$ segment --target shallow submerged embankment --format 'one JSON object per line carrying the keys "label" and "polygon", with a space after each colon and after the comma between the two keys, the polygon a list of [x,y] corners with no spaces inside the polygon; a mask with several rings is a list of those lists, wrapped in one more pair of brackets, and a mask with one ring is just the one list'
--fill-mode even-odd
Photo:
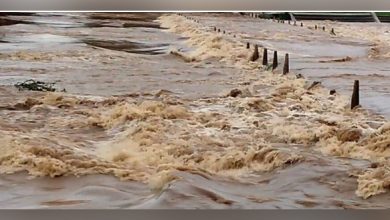
{"label": "shallow submerged embankment", "polygon": [[[282,117],[270,117],[268,121],[260,117],[260,125],[266,126],[267,133],[271,133],[276,140],[265,138],[272,142],[283,142],[315,145],[323,153],[330,155],[372,160],[376,162],[380,161],[381,166],[375,169],[383,175],[377,175],[371,180],[367,180],[368,174],[359,176],[357,194],[366,198],[377,193],[384,192],[387,187],[387,163],[389,139],[387,120],[382,117],[360,109],[350,111],[348,97],[338,94],[329,96],[329,90],[320,86],[309,89],[308,80],[298,79],[293,75],[285,76],[276,75],[265,71],[261,76],[261,79],[251,82],[252,88],[271,87],[271,93],[257,93],[265,98],[268,94],[272,97],[270,103],[280,105],[274,111],[282,114]],[[181,17],[170,17],[165,20],[165,25],[173,27],[173,30],[190,38],[190,44],[201,46],[193,53],[200,54],[207,50],[203,45],[214,41],[206,38],[209,36],[224,37],[222,33],[218,34],[210,33],[210,27],[203,27],[195,22],[187,21],[197,28],[193,29],[175,24],[181,24],[176,19],[185,19]],[[232,62],[236,65],[245,65],[241,68],[250,68],[248,64],[243,64],[242,60],[236,59],[235,54],[239,54],[230,44],[243,48],[242,42],[237,41],[229,36],[230,42],[224,42],[217,46],[215,51],[220,51],[221,58]],[[199,44],[200,39],[207,41]],[[256,97],[256,90],[251,93]],[[198,29],[207,28],[203,32]]]}

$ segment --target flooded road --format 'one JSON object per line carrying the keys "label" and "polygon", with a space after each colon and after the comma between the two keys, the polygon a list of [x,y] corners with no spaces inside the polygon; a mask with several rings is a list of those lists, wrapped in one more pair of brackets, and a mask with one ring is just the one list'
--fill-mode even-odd
{"label": "flooded road", "polygon": [[[273,208],[389,208],[390,164],[389,77],[387,60],[383,51],[376,53],[372,58],[372,47],[386,43],[383,39],[372,42],[364,36],[353,38],[347,36],[347,32],[331,37],[327,32],[227,13],[214,14],[210,13],[177,15],[156,13],[39,13],[30,15],[1,15],[8,23],[0,27],[0,171],[1,206],[5,208],[121,208],[132,209],[165,208]],[[246,41],[279,50],[280,57],[289,52],[291,73],[282,76],[280,68],[269,72],[259,61],[249,62],[253,50],[245,48]],[[19,91],[12,85],[30,79],[54,83],[59,92]],[[348,105],[354,79],[361,79],[361,108],[350,110]],[[214,26],[226,30],[226,34],[213,31]],[[339,26],[346,24],[334,23],[337,35]],[[337,94],[329,95],[330,89],[336,89]],[[311,85],[313,81],[321,81],[322,85]],[[306,78],[297,77],[298,72]]]}
{"label": "flooded road", "polygon": [[[291,61],[290,68],[294,71],[300,73],[316,81],[320,81],[329,88],[342,92],[347,95],[352,94],[353,80],[360,80],[361,86],[361,102],[365,107],[390,117],[390,75],[389,71],[390,67],[387,57],[388,45],[383,45],[389,38],[388,30],[389,24],[363,23],[347,23],[324,21],[304,21],[304,26],[300,27],[300,21],[296,25],[285,23],[248,17],[232,17],[222,18],[218,16],[201,16],[196,17],[203,24],[216,27],[229,33],[239,35],[244,42],[250,42],[279,51],[279,57],[289,52]],[[382,57],[372,58],[372,49],[381,48]],[[347,57],[352,58],[344,62],[337,61]],[[332,27],[335,31],[335,36],[329,33]],[[268,58],[272,60],[272,54],[269,54]],[[325,32],[321,29],[325,26]],[[318,29],[315,29],[316,24]]]}

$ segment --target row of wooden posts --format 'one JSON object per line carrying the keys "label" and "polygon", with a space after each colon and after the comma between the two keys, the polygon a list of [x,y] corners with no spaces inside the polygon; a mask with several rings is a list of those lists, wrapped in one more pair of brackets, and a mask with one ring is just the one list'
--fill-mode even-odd
{"label": "row of wooden posts", "polygon": [[[314,28],[315,30],[319,30],[323,29],[321,30],[326,31],[326,27],[324,25],[321,29],[318,25],[315,25]],[[334,28],[331,28],[330,34],[335,35],[336,35]],[[277,19],[277,22],[280,23],[285,23],[285,21],[283,20]],[[293,24],[295,26],[297,26],[297,22],[295,20]],[[302,27],[304,26],[303,22],[301,22],[300,25]],[[292,24],[290,19],[289,21],[288,19],[288,24]],[[275,21],[275,18],[271,19],[274,21]]]}
{"label": "row of wooden posts", "polygon": [[[321,29],[318,25],[315,25],[314,28],[315,30],[319,30],[323,29],[321,30],[326,31],[326,27],[324,25]],[[330,34],[335,35],[335,33],[334,28],[331,28]],[[279,22],[277,23],[285,23],[284,20],[279,20],[280,19],[276,20]],[[304,26],[302,21],[300,24],[301,28],[302,27]],[[296,21],[293,22],[294,26],[297,26]],[[292,21],[288,20],[288,24],[291,24],[291,22]],[[275,22],[275,19],[274,20]]]}
{"label": "row of wooden posts", "polygon": [[[353,91],[351,99],[351,109],[354,109],[355,107],[360,105],[359,96],[359,80],[355,80],[354,83]],[[289,55],[287,52],[285,55],[283,70],[283,75],[289,73]],[[255,61],[259,59],[259,50],[258,45],[255,44],[253,53],[250,59],[251,61]],[[278,66],[278,51],[274,50],[273,57],[272,70],[275,70]],[[267,66],[268,66],[268,50],[267,48],[263,48],[263,56],[262,65]],[[184,16],[188,19],[192,20],[197,23],[199,23],[199,20],[186,16]],[[246,48],[250,50],[250,44],[248,41],[246,44]],[[219,32],[221,32],[221,29],[216,29],[218,28],[214,27],[214,31]],[[334,30],[332,27],[331,32],[331,34],[334,34]],[[319,29],[317,25],[315,25],[315,29]],[[303,27],[303,23],[301,22],[300,26]],[[297,25],[295,20],[293,25]],[[225,30],[223,30],[223,34],[226,34]],[[324,32],[325,30],[325,25],[323,28]],[[178,14],[182,16],[184,15],[180,14]],[[288,22],[290,25],[290,20]],[[256,14],[253,15],[256,16]]]}
{"label": "row of wooden posts", "polygon": [[[283,70],[283,75],[289,73],[289,55],[287,52],[285,55]],[[254,46],[254,50],[252,55],[249,60],[253,62],[259,59],[259,50],[258,45],[255,44]],[[273,57],[272,70],[275,70],[278,66],[278,51],[275,50],[273,54]],[[268,66],[268,50],[267,48],[263,48],[263,56],[262,65],[267,66]],[[250,49],[250,44],[248,41],[245,48]]]}
{"label": "row of wooden posts", "polygon": [[[315,25],[314,28],[315,30],[320,29],[318,30],[323,29],[321,30],[326,31],[326,27],[324,25],[321,29],[318,25]],[[286,20],[279,19],[275,19],[275,17],[271,20],[275,22],[276,20],[279,23],[283,23],[284,25],[285,21]],[[261,18],[260,15],[254,13],[250,13],[249,16],[252,17],[257,18]],[[292,23],[291,20],[287,20],[288,24],[293,24],[295,26],[297,26],[297,22],[295,21]],[[336,35],[334,29],[335,28],[331,28],[330,34],[335,35]],[[300,26],[302,27],[304,26],[303,22],[300,22]]]}
{"label": "row of wooden posts", "polygon": [[[288,73],[289,73],[289,54],[287,53],[286,52],[285,57],[283,69],[283,73],[284,75]],[[254,62],[254,61],[258,60],[259,56],[259,52],[258,45],[254,45],[254,50],[252,56],[250,57],[250,61]],[[268,50],[269,49],[265,48],[263,50],[263,58],[262,65],[267,66],[268,66]],[[273,59],[272,70],[276,69],[278,65],[278,52],[276,51],[274,51],[274,55]],[[221,31],[222,30],[214,26],[213,29],[216,32],[220,33]],[[250,44],[248,41],[246,44],[246,48],[249,49],[250,49]],[[226,32],[227,31],[223,30],[223,34],[226,34]],[[233,35],[234,38],[237,35]]]}

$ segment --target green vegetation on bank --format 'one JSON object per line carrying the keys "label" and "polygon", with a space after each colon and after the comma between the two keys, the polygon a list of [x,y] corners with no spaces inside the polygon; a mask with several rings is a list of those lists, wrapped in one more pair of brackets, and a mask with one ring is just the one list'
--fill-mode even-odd
{"label": "green vegetation on bank", "polygon": [[376,12],[376,15],[379,16],[383,16],[390,17],[390,12]]}

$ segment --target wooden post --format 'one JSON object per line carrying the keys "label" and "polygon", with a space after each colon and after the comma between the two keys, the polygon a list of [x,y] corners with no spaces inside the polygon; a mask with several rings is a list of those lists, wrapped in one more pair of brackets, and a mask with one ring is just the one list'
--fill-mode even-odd
{"label": "wooden post", "polygon": [[248,50],[250,48],[250,44],[251,43],[247,42],[246,47]]}
{"label": "wooden post", "polygon": [[303,23],[301,21],[301,27],[303,27]]}
{"label": "wooden post", "polygon": [[214,31],[217,31],[217,29],[218,28],[214,27]]}
{"label": "wooden post", "polygon": [[262,64],[265,66],[268,66],[268,53],[267,48],[264,48],[263,53],[263,60]]}
{"label": "wooden post", "polygon": [[252,62],[257,60],[259,58],[258,45],[255,45],[253,54],[252,55],[250,58],[250,62],[251,60]]}
{"label": "wooden post", "polygon": [[287,52],[285,55],[285,60],[283,70],[283,75],[287,74],[288,72],[289,74],[289,55]]}
{"label": "wooden post", "polygon": [[359,80],[355,80],[354,82],[354,86],[351,100],[351,109],[352,109],[357,106],[359,105]]}
{"label": "wooden post", "polygon": [[330,34],[335,35],[336,35],[334,29],[335,28],[332,28]]}
{"label": "wooden post", "polygon": [[218,32],[220,32],[220,29],[218,29]]}
{"label": "wooden post", "polygon": [[323,26],[323,31],[325,31],[325,26]]}
{"label": "wooden post", "polygon": [[315,30],[317,30],[317,25],[315,25]]}
{"label": "wooden post", "polygon": [[273,63],[272,70],[276,69],[278,65],[278,62],[277,51],[274,51]]}

